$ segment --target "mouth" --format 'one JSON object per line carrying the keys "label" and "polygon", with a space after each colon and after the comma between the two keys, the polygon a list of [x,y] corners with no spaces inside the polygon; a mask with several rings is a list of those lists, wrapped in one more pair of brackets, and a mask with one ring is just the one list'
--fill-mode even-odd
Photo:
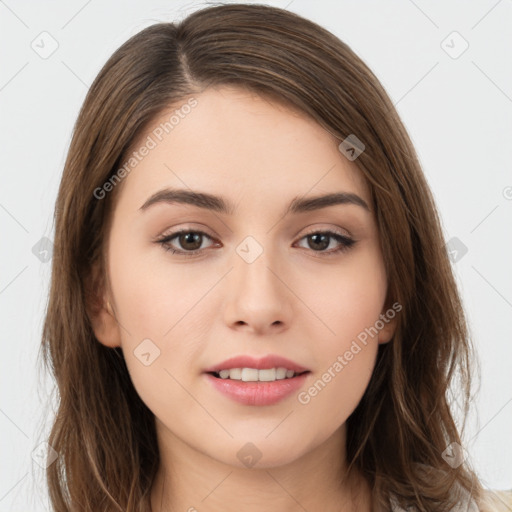
{"label": "mouth", "polygon": [[242,354],[228,359],[208,368],[204,369],[203,373],[209,385],[226,397],[241,404],[255,406],[264,406],[276,404],[299,390],[306,382],[311,370],[291,360],[277,354],[270,354],[260,357],[246,354]]}

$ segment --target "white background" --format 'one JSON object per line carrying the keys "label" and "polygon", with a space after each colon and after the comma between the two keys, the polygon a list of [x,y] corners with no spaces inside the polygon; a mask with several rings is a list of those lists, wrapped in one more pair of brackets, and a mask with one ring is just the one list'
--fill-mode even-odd
{"label": "white background", "polygon": [[[512,489],[512,377],[510,367],[512,359],[512,229],[512,123],[512,4],[511,0],[428,2],[424,0],[362,1],[331,1],[279,0],[265,3],[288,9],[319,23],[345,41],[374,71],[396,105],[414,143],[441,213],[446,240],[457,236],[469,250],[454,266],[481,363],[481,384],[465,434],[467,453],[487,488]],[[1,250],[0,299],[2,343],[0,401],[0,512],[49,510],[42,471],[33,461],[32,452],[44,439],[52,417],[43,409],[53,385],[39,370],[37,357],[50,275],[50,263],[41,262],[31,250],[44,235],[53,240],[53,207],[74,122],[88,88],[108,57],[129,37],[154,22],[178,20],[207,3],[174,1],[26,1],[0,0],[0,103],[1,177],[0,200]],[[58,42],[58,49],[45,60],[30,45],[38,43],[44,30]],[[463,48],[453,31],[457,31],[470,45],[458,58],[452,58],[442,46],[450,45],[452,54]]]}

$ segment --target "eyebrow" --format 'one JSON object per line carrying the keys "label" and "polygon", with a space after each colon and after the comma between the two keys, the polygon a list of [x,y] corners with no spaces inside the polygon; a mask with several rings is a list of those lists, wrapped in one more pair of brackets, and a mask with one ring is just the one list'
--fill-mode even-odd
{"label": "eyebrow", "polygon": [[[175,204],[186,204],[228,215],[233,215],[235,211],[234,205],[221,196],[212,195],[212,194],[184,189],[173,189],[167,188],[159,191],[150,196],[138,210],[144,211],[154,204],[162,203]],[[284,216],[290,213],[294,214],[316,210],[336,205],[356,205],[370,212],[368,204],[359,196],[353,193],[345,192],[338,192],[311,197],[294,197],[283,214]]]}

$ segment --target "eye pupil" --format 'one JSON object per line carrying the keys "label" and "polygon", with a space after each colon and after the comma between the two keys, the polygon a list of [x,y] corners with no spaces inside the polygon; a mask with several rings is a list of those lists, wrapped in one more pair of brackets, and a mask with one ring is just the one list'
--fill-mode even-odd
{"label": "eye pupil", "polygon": [[[309,240],[313,240],[313,244],[315,244],[320,243],[321,247],[315,247],[310,244],[309,244],[311,248],[322,249],[326,249],[329,245],[329,235],[325,234],[318,233],[309,236]],[[323,239],[323,241],[320,240]]]}
{"label": "eye pupil", "polygon": [[[180,235],[179,240],[181,246],[188,249],[193,250],[199,249],[201,245],[201,237],[202,235],[198,233],[188,232],[188,233]],[[195,241],[195,245],[195,246],[191,247],[186,244],[190,243],[194,244]]]}

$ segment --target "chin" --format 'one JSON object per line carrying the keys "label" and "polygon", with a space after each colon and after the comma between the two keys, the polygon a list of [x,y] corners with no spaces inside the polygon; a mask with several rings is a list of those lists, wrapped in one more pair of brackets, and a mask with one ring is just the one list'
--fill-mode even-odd
{"label": "chin", "polygon": [[[293,462],[302,456],[304,451],[299,451],[300,444],[297,439],[287,436],[277,436],[273,439],[269,438],[265,439],[266,434],[258,437],[245,436],[243,441],[233,439],[230,443],[231,447],[224,452],[210,455],[226,464],[242,469],[269,469],[284,466]],[[307,449],[304,445],[303,449]]]}

